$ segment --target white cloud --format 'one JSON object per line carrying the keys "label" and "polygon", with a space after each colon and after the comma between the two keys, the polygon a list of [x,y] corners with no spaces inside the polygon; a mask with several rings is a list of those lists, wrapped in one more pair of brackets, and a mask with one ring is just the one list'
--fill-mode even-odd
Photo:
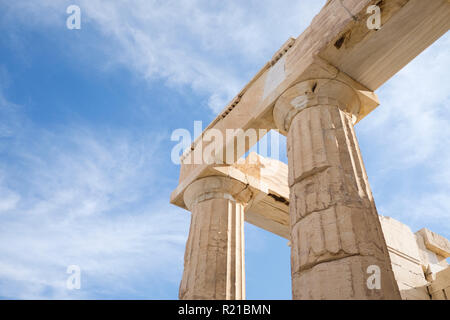
{"label": "white cloud", "polygon": [[450,126],[450,76],[448,72],[450,64],[448,49],[450,45],[450,34],[446,34],[401,71],[378,92],[382,106],[356,127],[362,141],[371,145],[366,147],[365,159],[376,172],[369,172],[381,214],[395,217],[417,229],[427,226],[450,238]]}
{"label": "white cloud", "polygon": [[[179,279],[187,230],[189,223],[189,215],[168,204],[170,190],[160,181],[159,167],[164,158],[153,156],[161,153],[162,143],[169,141],[168,137],[152,132],[136,136],[118,131],[93,130],[76,126],[68,126],[52,132],[31,125],[25,126],[19,121],[20,130],[11,133],[9,142],[0,141],[4,153],[11,160],[0,165],[0,297],[30,299],[53,298],[73,298],[120,297],[128,296],[150,298],[154,295],[160,296],[151,285],[162,280],[177,286]],[[74,264],[80,266],[82,271],[82,291],[68,291],[66,287],[66,267]],[[144,291],[138,289],[143,278],[149,287]],[[170,296],[176,298],[176,290]]]}
{"label": "white cloud", "polygon": [[[169,190],[161,190],[155,174],[157,166],[148,156],[157,152],[157,145],[150,144],[147,135],[140,140],[119,132],[101,133],[73,127],[53,133],[43,130],[23,134],[20,130],[35,130],[16,112],[18,107],[10,103],[0,94],[0,117],[11,120],[0,122],[0,136],[18,139],[14,149],[7,152],[15,158],[14,165],[0,166],[0,296],[22,298],[69,298],[78,293],[68,293],[65,288],[66,268],[69,264],[79,264],[88,281],[82,284],[87,289],[80,291],[80,297],[91,297],[103,287],[113,292],[102,291],[102,296],[134,291],[142,275],[157,277],[162,273],[169,279],[179,272],[189,216],[168,205]],[[214,113],[221,109],[290,36],[298,36],[326,1],[319,1],[177,1],[115,1],[81,0],[79,4],[82,10],[82,29],[77,39],[67,50],[86,65],[107,68],[122,65],[151,82],[163,79],[170,86],[189,86],[198,94],[204,95]],[[432,219],[438,231],[450,236],[450,166],[449,97],[448,50],[450,39],[447,35],[403,70],[378,93],[383,105],[357,127],[362,140],[370,141],[372,149],[365,157],[378,172],[370,174],[381,213],[395,217],[417,229]],[[9,1],[1,4],[0,25],[9,27],[7,34],[18,48],[20,27],[26,25],[42,33],[65,28],[65,9],[72,1]],[[422,178],[411,180],[412,185],[396,190],[389,190],[390,180],[412,173]],[[32,136],[36,141],[23,141]],[[99,63],[99,51],[104,59]],[[395,197],[388,197],[386,193],[394,193]]]}
{"label": "white cloud", "polygon": [[450,103],[450,77],[446,67],[450,65],[450,58],[447,53],[447,49],[450,45],[450,38],[448,34],[409,65],[402,70],[389,82],[381,89],[379,93],[383,111],[364,123],[363,131],[371,130],[379,130],[380,126],[384,126],[388,130],[383,134],[389,136],[389,142],[395,141],[402,142],[395,148],[390,148],[386,151],[392,153],[392,158],[397,161],[393,164],[410,165],[432,158],[437,151],[442,152],[447,148],[440,148],[445,146],[450,136],[450,130],[447,125],[450,112],[447,110]]}
{"label": "white cloud", "polygon": [[[151,283],[161,277],[170,283],[179,281],[178,277],[182,262],[186,220],[172,212],[157,212],[157,206],[148,206],[140,212],[123,212],[119,215],[108,214],[88,219],[80,217],[70,219],[61,214],[49,214],[45,217],[35,215],[23,217],[2,223],[0,251],[2,255],[0,262],[0,296],[12,298],[95,298],[99,289],[104,291],[103,297],[124,296],[135,293],[134,285],[145,279],[149,286],[146,292],[138,292],[139,295],[147,294],[148,299],[157,294],[152,288]],[[66,267],[74,264],[80,266],[82,273],[82,290],[75,292],[66,291],[65,282],[67,278]]]}
{"label": "white cloud", "polygon": [[[2,121],[4,135],[14,140],[6,154],[13,159],[1,167],[0,191],[5,195],[0,204],[0,296],[19,298],[53,298],[92,297],[96,295],[116,297],[127,292],[138,294],[139,277],[169,279],[177,284],[182,261],[189,216],[168,204],[170,191],[158,184],[157,166],[150,157],[158,152],[158,138],[156,145],[150,144],[156,138],[150,133],[140,140],[123,133],[92,131],[77,126],[51,131],[36,128],[21,117],[15,119],[8,110],[9,122]],[[0,17],[2,28],[8,30],[7,40],[27,64],[32,60],[21,35],[26,27],[49,37],[59,36],[66,53],[75,63],[106,70],[122,65],[150,82],[162,81],[173,87],[190,87],[195,93],[205,97],[205,103],[215,112],[221,109],[290,36],[297,36],[319,10],[324,1],[216,1],[114,1],[82,0],[78,2],[82,12],[81,32],[65,30],[66,8],[72,2],[43,0],[6,2],[1,4]],[[78,263],[87,279],[81,292],[68,292],[65,288],[66,266]],[[0,102],[10,110],[12,105],[4,99]],[[71,32],[72,43],[67,41],[67,32]]]}
{"label": "white cloud", "polygon": [[[326,1],[272,1],[268,0],[256,1],[215,1],[198,0],[182,1],[176,0],[160,1],[156,0],[116,1],[82,0],[77,2],[82,11],[82,34],[68,51],[73,52],[87,60],[92,59],[92,50],[86,49],[94,43],[109,59],[103,66],[124,65],[150,81],[164,79],[168,85],[179,86],[189,85],[196,93],[208,96],[207,103],[215,113],[222,109],[269,59],[276,50],[291,36],[297,37],[320,10]],[[47,30],[58,28],[65,28],[65,9],[70,1],[45,0],[37,2],[19,1],[6,4],[9,19],[11,23],[31,24]]]}
{"label": "white cloud", "polygon": [[8,189],[4,188],[0,189],[0,213],[12,210],[16,208],[16,206],[20,199],[20,196],[16,193],[15,193]]}
{"label": "white cloud", "polygon": [[172,85],[190,85],[195,91],[210,95],[209,106],[214,112],[218,112],[243,86],[251,78],[252,74],[270,58],[276,48],[282,44],[288,37],[300,34],[302,27],[306,27],[313,14],[317,13],[321,5],[320,1],[306,3],[301,1],[252,1],[244,3],[235,1],[217,2],[195,1],[134,1],[132,6],[125,4],[121,5],[88,0],[82,4],[92,21],[106,37],[116,40],[122,52],[120,59],[123,64],[130,65],[148,78],[164,78]]}

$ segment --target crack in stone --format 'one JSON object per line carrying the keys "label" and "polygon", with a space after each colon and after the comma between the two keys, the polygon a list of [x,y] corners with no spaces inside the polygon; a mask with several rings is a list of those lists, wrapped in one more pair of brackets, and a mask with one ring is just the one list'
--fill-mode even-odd
{"label": "crack in stone", "polygon": [[[321,264],[340,260],[356,256],[362,256],[360,257],[368,256],[360,253],[349,254],[343,250],[340,250],[337,254],[333,254],[330,258],[324,259],[318,262],[306,264],[305,266],[299,268],[299,270],[295,272],[291,275],[296,276],[300,275],[306,271],[308,271],[317,266]],[[342,253],[346,254],[346,255],[338,257],[335,256],[343,255],[342,254]]]}
{"label": "crack in stone", "polygon": [[296,184],[309,177],[325,171],[329,168],[331,168],[331,166],[329,165],[325,165],[323,166],[314,168],[304,173],[299,177],[296,178],[293,182],[290,187],[292,187]]}
{"label": "crack in stone", "polygon": [[354,21],[358,21],[358,18],[352,14],[350,10],[343,4],[343,0],[339,0],[340,5],[342,6],[349,15]]}

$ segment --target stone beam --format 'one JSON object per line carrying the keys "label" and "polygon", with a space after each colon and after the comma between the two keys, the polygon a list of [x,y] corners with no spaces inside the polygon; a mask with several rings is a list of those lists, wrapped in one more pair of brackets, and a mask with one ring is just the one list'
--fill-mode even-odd
{"label": "stone beam", "polygon": [[[280,161],[263,157],[255,153],[250,153],[246,159],[240,159],[236,164],[229,166],[228,165],[212,167],[207,176],[227,177],[246,185],[251,195],[251,200],[247,205],[245,209],[245,221],[265,230],[287,239],[290,239],[289,218],[289,187],[287,183],[288,177],[288,166]],[[188,210],[188,207],[183,208]]]}
{"label": "stone beam", "polygon": [[442,236],[431,231],[425,228],[424,228],[415,233],[422,236],[426,248],[431,251],[445,259],[450,257],[450,241]]}
{"label": "stone beam", "polygon": [[247,185],[252,194],[252,199],[246,208],[245,215],[245,221],[263,229],[287,239],[290,239],[289,218],[289,187],[287,183],[288,177],[288,168],[286,164],[274,159],[265,158],[255,153],[250,153],[245,160],[241,159],[235,164],[231,166],[219,166],[215,167],[215,174],[219,176],[226,176],[243,183]]}
{"label": "stone beam", "polygon": [[[226,162],[223,158],[217,159],[217,154],[225,155],[225,150],[231,148],[234,155],[234,163],[252,146],[250,142],[242,151],[236,150],[236,136],[226,137],[225,133],[227,129],[275,129],[272,113],[274,104],[281,94],[297,82],[313,79],[333,79],[344,83],[356,90],[361,106],[353,121],[358,122],[379,105],[378,99],[373,92],[447,31],[450,26],[450,3],[446,0],[387,0],[383,1],[371,0],[330,0],[313,20],[311,24],[297,39],[291,38],[282,47],[205,130],[183,157],[178,187],[171,194],[171,203],[184,208],[183,194],[186,188],[197,179],[215,173],[214,163]],[[204,136],[211,129],[216,129],[224,134],[225,139],[219,150],[199,163],[193,163],[193,158],[196,152],[202,152],[211,142],[205,141]],[[382,27],[377,31],[367,29],[366,22],[368,17],[367,8],[375,3],[381,7]]]}
{"label": "stone beam", "polygon": [[[329,38],[328,44],[320,50],[319,55],[324,59],[355,80],[371,90],[376,90],[440,37],[446,33],[450,27],[450,0],[414,0],[370,1],[349,0],[341,2],[355,18],[353,22],[342,28],[338,35]],[[379,30],[369,30],[366,25],[367,17],[365,10],[368,2],[379,5],[381,10],[382,26]],[[340,1],[330,1],[328,5],[335,10],[339,10]]]}

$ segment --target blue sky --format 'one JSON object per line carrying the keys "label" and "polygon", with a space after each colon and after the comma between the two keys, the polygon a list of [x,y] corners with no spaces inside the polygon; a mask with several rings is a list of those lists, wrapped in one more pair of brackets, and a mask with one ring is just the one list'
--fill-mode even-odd
{"label": "blue sky", "polygon": [[[171,150],[176,143],[170,140],[171,133],[178,128],[193,130],[194,121],[201,120],[206,126],[288,38],[300,34],[326,1],[313,0],[281,1],[114,1],[0,0],[0,220],[0,298],[74,299],[176,299],[182,270],[182,262],[190,214],[169,204],[170,193],[177,186],[179,167],[170,162]],[[382,105],[359,124],[356,129],[379,213],[407,223],[414,231],[426,227],[450,239],[450,112],[449,37],[448,33],[377,91]],[[286,240],[246,225],[246,263],[247,295],[248,299],[287,299],[291,298],[289,249]],[[66,267],[73,264],[81,266],[82,289],[70,291],[66,289]],[[79,5],[82,13],[81,30],[68,30],[66,8],[71,4]]]}

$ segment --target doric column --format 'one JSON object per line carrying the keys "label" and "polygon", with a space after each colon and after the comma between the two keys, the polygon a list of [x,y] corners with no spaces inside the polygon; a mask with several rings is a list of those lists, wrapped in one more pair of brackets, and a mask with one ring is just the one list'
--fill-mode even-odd
{"label": "doric column", "polygon": [[245,299],[244,233],[244,207],[251,197],[251,193],[247,186],[231,178],[213,176],[197,180],[188,187],[184,194],[185,204],[192,213],[190,230],[185,252],[183,277],[180,287],[179,298],[187,300],[238,300]]}
{"label": "doric column", "polygon": [[[300,83],[287,90],[278,100],[274,109],[274,119],[280,131],[287,135],[287,147],[289,168],[291,242],[291,266],[293,299],[401,299],[393,274],[390,260],[355,134],[353,125],[360,108],[360,101],[355,91],[344,83],[335,80],[319,79]],[[380,270],[379,278],[381,286],[378,290],[375,271]]]}

